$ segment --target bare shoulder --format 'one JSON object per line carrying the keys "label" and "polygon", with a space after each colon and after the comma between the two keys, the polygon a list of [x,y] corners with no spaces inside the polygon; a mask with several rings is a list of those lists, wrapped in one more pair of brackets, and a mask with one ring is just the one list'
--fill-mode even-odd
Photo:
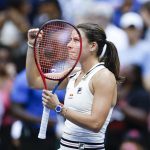
{"label": "bare shoulder", "polygon": [[[116,99],[117,95],[117,88],[116,79],[113,73],[106,68],[103,69],[99,71],[93,76],[92,81],[92,89],[95,96],[96,97],[101,97],[101,102],[109,104],[112,106],[114,106],[116,103],[117,97]],[[111,103],[108,103],[109,102]]]}
{"label": "bare shoulder", "polygon": [[106,68],[105,68],[101,70],[96,73],[93,77],[93,83],[97,85],[97,83],[100,87],[100,85],[103,86],[107,86],[105,85],[110,86],[115,86],[116,84],[116,79],[113,73]]}

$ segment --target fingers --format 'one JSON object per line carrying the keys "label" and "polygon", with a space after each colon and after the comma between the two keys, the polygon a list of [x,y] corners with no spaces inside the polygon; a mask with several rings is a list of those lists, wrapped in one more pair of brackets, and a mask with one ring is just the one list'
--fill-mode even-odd
{"label": "fingers", "polygon": [[51,93],[51,92],[47,90],[43,90],[42,97],[42,101],[43,105],[47,107],[47,108],[54,109],[59,103],[59,101],[56,95]]}
{"label": "fingers", "polygon": [[[38,44],[42,39],[43,35],[43,31],[41,30],[39,34],[39,28],[34,28],[36,29],[32,29],[28,30],[28,39],[29,43],[33,45],[36,37],[37,37]],[[38,33],[38,38],[37,36]]]}
{"label": "fingers", "polygon": [[50,108],[48,100],[43,97],[42,98],[42,104],[48,108]]}
{"label": "fingers", "polygon": [[51,95],[52,96],[53,95],[49,90],[45,90],[44,88],[43,93],[50,96]]}
{"label": "fingers", "polygon": [[36,36],[39,30],[39,28],[34,28],[36,29],[32,29],[28,30],[28,34],[29,38],[34,39]]}
{"label": "fingers", "polygon": [[42,94],[42,104],[48,108],[52,108],[50,106],[51,101],[50,103],[51,99],[50,95],[49,95],[44,92]]}
{"label": "fingers", "polygon": [[42,96],[42,100],[44,103],[44,104],[48,105],[49,102],[50,104],[51,96],[51,95],[49,91],[47,91],[43,90]]}
{"label": "fingers", "polygon": [[42,94],[42,98],[46,99],[47,101],[48,99],[49,101],[50,97],[44,94]]}

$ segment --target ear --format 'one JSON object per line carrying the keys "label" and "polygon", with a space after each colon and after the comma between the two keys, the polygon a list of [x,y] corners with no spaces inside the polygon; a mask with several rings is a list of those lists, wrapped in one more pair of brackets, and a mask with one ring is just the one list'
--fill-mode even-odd
{"label": "ear", "polygon": [[91,48],[90,51],[95,51],[96,50],[98,46],[96,42],[92,42],[90,45]]}

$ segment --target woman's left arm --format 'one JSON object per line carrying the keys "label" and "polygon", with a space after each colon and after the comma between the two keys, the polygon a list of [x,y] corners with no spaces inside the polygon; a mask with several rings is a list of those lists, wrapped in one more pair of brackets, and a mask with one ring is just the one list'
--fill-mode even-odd
{"label": "woman's left arm", "polygon": [[[70,109],[65,107],[63,107],[61,114],[67,119],[79,126],[85,128],[94,132],[99,132],[99,131],[103,125],[106,119],[110,109],[112,107],[112,103],[116,86],[116,81],[114,76],[111,72],[106,69],[103,69],[103,70],[97,73],[94,77],[92,82],[94,99],[93,100],[92,110],[91,114],[83,114]],[[54,109],[59,103],[58,98],[54,95],[51,94],[46,96],[45,98],[46,94],[43,94],[43,100],[43,104],[52,109]]]}

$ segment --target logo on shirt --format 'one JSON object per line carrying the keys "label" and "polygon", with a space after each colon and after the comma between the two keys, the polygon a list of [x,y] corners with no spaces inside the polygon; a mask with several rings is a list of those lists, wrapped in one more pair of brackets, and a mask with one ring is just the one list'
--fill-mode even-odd
{"label": "logo on shirt", "polygon": [[68,97],[68,99],[72,99],[73,97],[73,93],[70,93]]}
{"label": "logo on shirt", "polygon": [[77,91],[77,94],[81,94],[82,92],[82,87],[79,87]]}
{"label": "logo on shirt", "polygon": [[72,97],[74,95],[71,93],[68,95]]}

